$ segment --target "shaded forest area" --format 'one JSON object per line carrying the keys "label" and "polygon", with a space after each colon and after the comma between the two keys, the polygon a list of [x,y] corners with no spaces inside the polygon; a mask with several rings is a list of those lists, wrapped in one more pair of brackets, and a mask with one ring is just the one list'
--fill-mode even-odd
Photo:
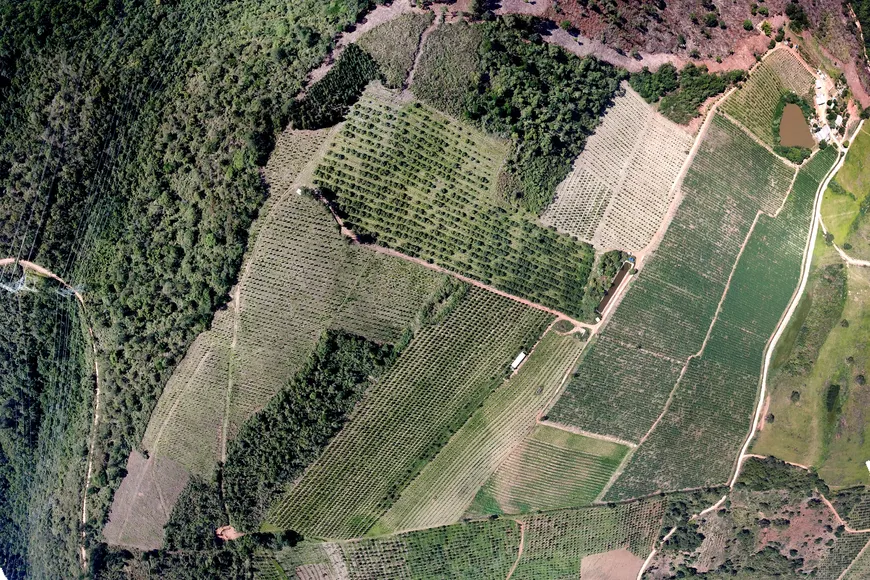
{"label": "shaded forest area", "polygon": [[[104,410],[98,433],[87,532],[87,547],[94,548],[131,448],[139,442],[162,387],[194,337],[209,324],[214,310],[225,302],[240,265],[248,227],[268,193],[257,168],[268,158],[276,131],[287,123],[293,98],[302,89],[307,73],[323,60],[339,31],[353,25],[375,3],[368,0],[298,1],[210,0],[159,2],[144,0],[99,0],[84,3],[71,0],[7,0],[0,4],[0,164],[0,255],[33,259],[84,290],[103,372]],[[2,565],[10,577],[70,577],[69,573],[54,573],[43,560],[60,550],[43,548],[49,535],[18,518],[6,518],[0,531]],[[25,395],[30,383],[51,383],[52,355],[29,346],[52,341],[51,317],[41,311],[30,328],[8,337],[9,352],[29,352],[27,365],[10,355],[4,359],[17,373],[7,375],[7,388]],[[3,468],[29,462],[38,445],[34,440],[2,440]],[[74,531],[62,557],[77,558],[78,523],[67,517],[64,524]],[[77,421],[79,408],[55,406],[49,421]],[[30,498],[8,494],[19,503],[9,513],[27,513]],[[79,399],[91,396],[93,383],[72,390]],[[60,439],[46,440],[46,453],[57,453]],[[75,464],[84,467],[87,452]]]}

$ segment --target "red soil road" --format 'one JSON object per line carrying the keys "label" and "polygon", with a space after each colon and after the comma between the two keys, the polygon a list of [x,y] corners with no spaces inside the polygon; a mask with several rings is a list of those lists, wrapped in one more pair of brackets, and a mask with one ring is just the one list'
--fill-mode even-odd
{"label": "red soil road", "polygon": [[518,553],[517,558],[507,575],[505,580],[510,580],[516,569],[518,565],[523,554],[524,549],[525,531],[525,522],[521,521],[517,523],[519,523],[521,537],[518,549]]}

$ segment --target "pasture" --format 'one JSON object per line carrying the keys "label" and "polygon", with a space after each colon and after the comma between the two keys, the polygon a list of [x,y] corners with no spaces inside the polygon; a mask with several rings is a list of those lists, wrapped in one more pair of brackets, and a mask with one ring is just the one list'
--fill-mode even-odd
{"label": "pasture", "polygon": [[692,137],[678,126],[660,115],[624,82],[625,94],[616,98],[573,166],[571,173],[558,187],[554,201],[541,216],[542,223],[556,227],[559,231],[592,243],[598,250],[617,249],[635,253],[646,247],[658,229],[676,192],[673,187],[676,178],[687,157],[693,141]]}
{"label": "pasture", "polygon": [[497,388],[402,493],[398,500],[381,519],[377,527],[379,533],[451,524],[457,522],[473,500],[476,492],[505,460],[512,456],[535,425],[536,418],[557,393],[576,362],[584,345],[578,335],[560,335],[550,330],[541,340],[517,372]]}
{"label": "pasture", "polygon": [[622,475],[607,494],[607,498],[627,498],[656,491],[710,486],[726,482],[751,425],[766,346],[799,283],[804,250],[807,244],[815,196],[822,179],[837,159],[837,152],[831,148],[819,153],[800,170],[793,188],[777,216],[760,215],[737,263],[719,312],[701,356],[690,360],[687,370],[677,386],[672,403],[651,436],[638,448]]}
{"label": "pasture", "polygon": [[844,164],[826,191],[822,207],[822,219],[827,229],[833,236],[833,242],[842,248],[852,257],[866,260],[870,259],[870,219],[866,216],[870,205],[868,194],[870,190],[870,180],[867,176],[870,171],[870,130],[865,124],[850,145]]}
{"label": "pasture", "polygon": [[466,124],[454,120],[418,102],[410,102],[375,85],[369,88],[351,113],[315,175],[315,183],[334,199],[349,228],[365,239],[461,273],[503,290],[579,318],[589,318],[594,314],[583,305],[594,257],[593,247],[535,224],[532,216],[517,212],[497,196],[496,186],[509,150],[507,143],[488,136]]}
{"label": "pasture", "polygon": [[575,434],[545,425],[538,425],[533,432],[514,449],[477,495],[467,514],[472,517],[545,511],[591,504],[603,490],[612,475],[625,458],[630,448],[619,444]]}
{"label": "pasture", "polygon": [[756,136],[770,147],[777,144],[773,132],[773,123],[777,105],[785,93],[792,92],[807,100],[812,100],[812,93],[815,80],[813,75],[798,59],[792,52],[784,48],[780,48],[769,54],[751,75],[743,87],[730,96],[722,106],[722,110],[746,127]]}
{"label": "pasture", "polygon": [[359,46],[369,53],[378,65],[384,77],[385,85],[391,88],[401,88],[405,82],[413,65],[423,32],[433,21],[435,17],[432,12],[419,13],[413,12],[400,15],[396,18],[380,25],[360,37],[358,41]]}
{"label": "pasture", "polygon": [[371,529],[417,475],[506,378],[510,363],[519,351],[531,347],[552,319],[549,315],[473,286],[441,322],[424,327],[378,384],[372,387],[357,407],[351,420],[298,482],[272,509],[268,522],[278,528],[296,530],[313,537],[338,538],[357,537]]}
{"label": "pasture", "polygon": [[585,358],[565,392],[549,413],[551,420],[636,443],[647,432],[661,412],[687,359],[701,349],[741,248],[759,210],[773,215],[782,203],[794,172],[725,118],[716,115],[683,182],[683,200],[658,249],[632,285],[593,349]]}

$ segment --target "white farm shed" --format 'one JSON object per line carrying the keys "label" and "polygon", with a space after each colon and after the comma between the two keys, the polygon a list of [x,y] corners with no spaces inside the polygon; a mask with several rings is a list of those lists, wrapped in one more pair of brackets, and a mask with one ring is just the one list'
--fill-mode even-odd
{"label": "white farm shed", "polygon": [[516,357],[511,364],[511,369],[516,370],[520,366],[527,356],[525,352],[521,351]]}

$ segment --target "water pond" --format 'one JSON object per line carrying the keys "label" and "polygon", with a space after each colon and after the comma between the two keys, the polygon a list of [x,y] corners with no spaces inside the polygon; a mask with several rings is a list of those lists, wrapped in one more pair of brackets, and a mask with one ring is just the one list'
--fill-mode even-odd
{"label": "water pond", "polygon": [[808,125],[800,107],[797,104],[787,103],[784,109],[779,129],[781,145],[787,147],[801,147],[810,149],[814,147],[815,143],[813,139]]}

